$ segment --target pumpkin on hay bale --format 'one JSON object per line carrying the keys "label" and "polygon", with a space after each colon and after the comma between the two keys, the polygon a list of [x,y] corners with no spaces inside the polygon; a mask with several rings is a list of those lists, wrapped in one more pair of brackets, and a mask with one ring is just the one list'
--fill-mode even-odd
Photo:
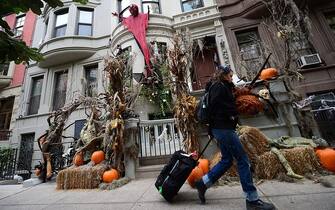
{"label": "pumpkin on hay bale", "polygon": [[[320,170],[320,165],[317,160],[317,158],[312,147],[308,146],[309,147],[297,147],[290,149],[284,149],[280,150],[288,162],[292,169],[296,174],[303,175],[307,173],[318,171]],[[256,165],[255,172],[258,178],[267,179],[271,179],[275,178],[281,172],[286,173],[286,171],[275,154],[272,152],[267,152],[260,156]]]}
{"label": "pumpkin on hay bale", "polygon": [[63,170],[58,173],[56,180],[57,185],[57,189],[91,189],[98,188],[98,187],[101,182],[103,173],[108,169],[107,165],[103,164],[94,165],[94,166],[88,164],[77,167],[71,167]]}
{"label": "pumpkin on hay bale", "polygon": [[73,162],[75,166],[80,166],[84,164],[84,160],[83,153],[82,151],[77,153],[76,153],[73,159]]}
{"label": "pumpkin on hay bale", "polygon": [[97,151],[96,151],[92,153],[91,157],[91,161],[95,163],[96,164],[98,164],[104,160],[105,160],[105,153],[101,150]]}
{"label": "pumpkin on hay bale", "polygon": [[108,170],[103,173],[103,182],[108,183],[110,183],[115,180],[119,179],[119,172],[115,169],[110,169],[112,170]]}

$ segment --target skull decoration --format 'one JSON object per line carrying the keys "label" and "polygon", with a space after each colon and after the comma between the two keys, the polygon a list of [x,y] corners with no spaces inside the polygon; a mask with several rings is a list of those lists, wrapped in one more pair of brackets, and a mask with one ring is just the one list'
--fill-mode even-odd
{"label": "skull decoration", "polygon": [[258,95],[264,99],[268,99],[266,100],[270,99],[270,94],[268,89],[261,89],[258,93]]}
{"label": "skull decoration", "polygon": [[138,7],[136,4],[131,4],[130,8],[129,9],[130,12],[132,16],[137,17],[139,12]]}

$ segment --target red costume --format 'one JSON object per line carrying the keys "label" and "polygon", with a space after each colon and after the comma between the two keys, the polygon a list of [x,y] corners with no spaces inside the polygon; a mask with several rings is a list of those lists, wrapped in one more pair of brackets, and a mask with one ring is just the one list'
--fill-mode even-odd
{"label": "red costume", "polygon": [[140,13],[139,14],[137,5],[133,4],[132,4],[129,9],[130,10],[131,16],[130,16],[126,18],[122,18],[122,24],[127,27],[127,28],[134,36],[144,56],[146,65],[147,65],[147,71],[145,75],[147,77],[151,75],[152,71],[150,63],[150,54],[149,49],[147,45],[146,38],[146,30],[148,26],[148,24],[149,14]]}

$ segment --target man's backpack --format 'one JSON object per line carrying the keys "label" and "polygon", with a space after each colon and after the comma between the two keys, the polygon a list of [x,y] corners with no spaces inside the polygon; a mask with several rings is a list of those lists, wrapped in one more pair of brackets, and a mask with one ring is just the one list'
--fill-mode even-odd
{"label": "man's backpack", "polygon": [[200,99],[200,100],[197,105],[196,112],[198,122],[202,123],[203,124],[209,124],[210,120],[210,114],[209,97],[210,90],[212,86],[212,84],[209,88],[209,89]]}

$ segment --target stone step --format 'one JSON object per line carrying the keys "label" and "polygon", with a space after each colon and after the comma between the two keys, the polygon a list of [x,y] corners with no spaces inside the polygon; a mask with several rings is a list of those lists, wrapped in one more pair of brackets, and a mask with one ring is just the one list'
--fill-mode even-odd
{"label": "stone step", "polygon": [[158,176],[165,165],[163,164],[159,164],[161,165],[157,165],[143,166],[139,167],[136,169],[136,173],[135,177],[136,179],[143,178],[154,178],[158,177]]}

